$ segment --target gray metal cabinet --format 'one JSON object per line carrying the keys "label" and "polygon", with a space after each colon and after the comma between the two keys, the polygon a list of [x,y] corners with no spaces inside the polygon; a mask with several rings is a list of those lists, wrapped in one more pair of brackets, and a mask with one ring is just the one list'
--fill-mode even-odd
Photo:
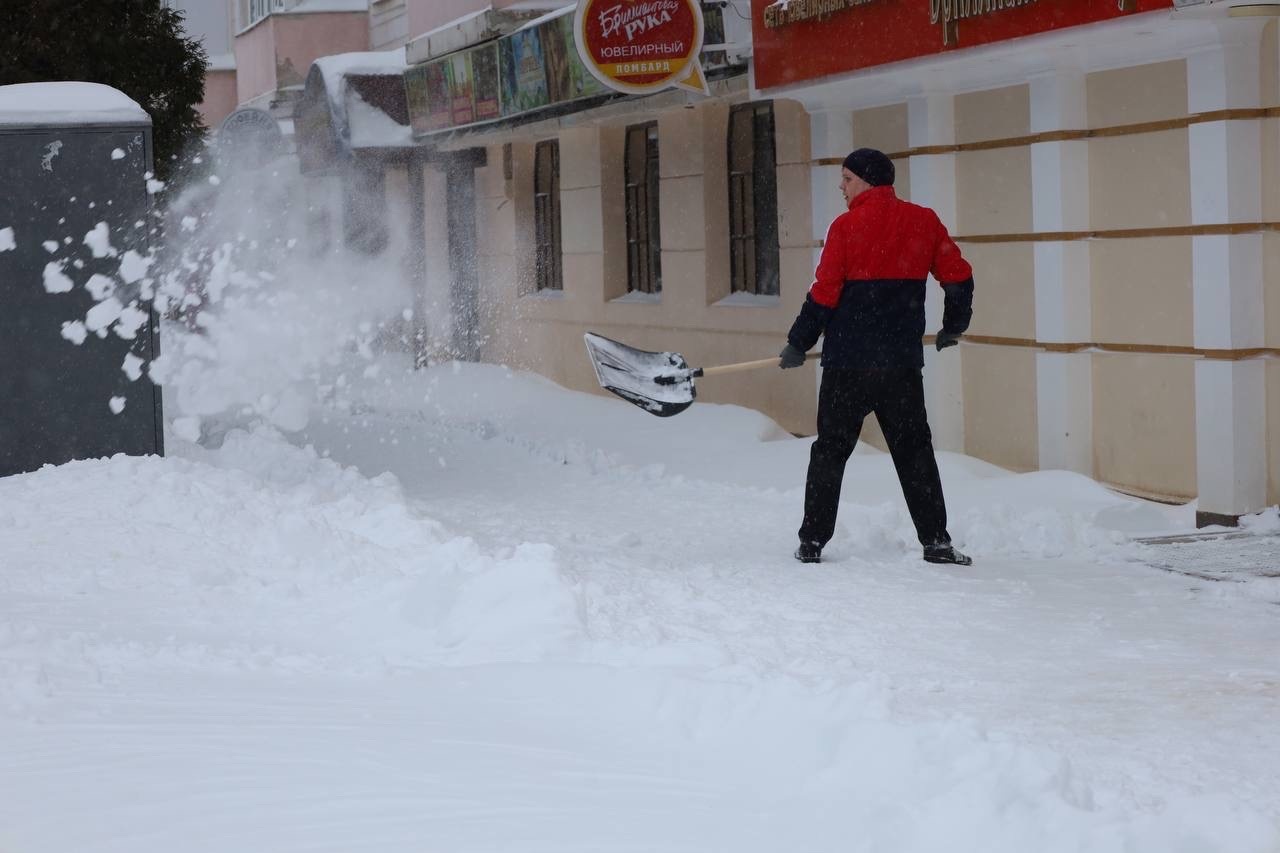
{"label": "gray metal cabinet", "polygon": [[[109,331],[104,337],[90,332],[78,346],[63,336],[63,324],[83,320],[96,301],[85,286],[94,273],[110,277],[120,265],[119,257],[96,258],[84,237],[105,222],[113,248],[121,255],[128,249],[146,255],[149,223],[146,175],[151,165],[151,128],[144,116],[126,123],[7,124],[0,114],[0,228],[13,228],[16,247],[0,253],[0,476],[34,470],[45,464],[119,454],[163,454],[161,390],[149,380],[145,369],[158,354],[158,321],[149,301],[139,302],[149,317],[131,341]],[[46,265],[57,263],[75,284],[68,292],[46,292]],[[128,355],[141,360],[142,376],[132,380],[123,368]],[[127,303],[135,286],[122,286],[121,301]]]}

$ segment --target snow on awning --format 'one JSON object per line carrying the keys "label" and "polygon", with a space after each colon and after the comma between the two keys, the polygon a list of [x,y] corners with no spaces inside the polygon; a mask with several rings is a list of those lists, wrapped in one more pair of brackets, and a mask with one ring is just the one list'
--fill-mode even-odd
{"label": "snow on awning", "polygon": [[349,142],[353,148],[413,147],[413,142],[402,73],[393,75],[377,74],[350,74],[345,77],[347,85],[344,94]]}
{"label": "snow on awning", "polygon": [[323,57],[313,63],[295,112],[297,150],[304,173],[329,168],[339,159],[357,149],[389,149],[413,147],[403,76],[406,67],[403,49],[383,52],[349,53]]}
{"label": "snow on awning", "polygon": [[151,119],[141,106],[119,90],[102,84],[83,82],[42,82],[0,86],[0,125],[51,125],[62,126],[112,124],[151,124]]}

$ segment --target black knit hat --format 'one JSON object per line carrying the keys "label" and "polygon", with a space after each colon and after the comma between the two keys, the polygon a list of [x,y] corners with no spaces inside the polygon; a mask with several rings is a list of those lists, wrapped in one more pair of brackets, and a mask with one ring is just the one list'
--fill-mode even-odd
{"label": "black knit hat", "polygon": [[871,186],[893,185],[895,178],[895,168],[893,162],[881,151],[869,148],[860,148],[849,154],[842,163],[844,167]]}

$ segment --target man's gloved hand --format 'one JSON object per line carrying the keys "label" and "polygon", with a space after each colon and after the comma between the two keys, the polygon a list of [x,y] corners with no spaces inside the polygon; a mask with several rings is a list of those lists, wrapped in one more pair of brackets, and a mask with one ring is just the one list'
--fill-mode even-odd
{"label": "man's gloved hand", "polygon": [[805,353],[788,343],[779,354],[780,359],[779,364],[780,368],[785,369],[797,367],[803,365],[806,359]]}
{"label": "man's gloved hand", "polygon": [[959,343],[962,335],[957,333],[951,333],[939,331],[936,336],[935,345],[937,350],[940,351],[948,347],[954,346]]}

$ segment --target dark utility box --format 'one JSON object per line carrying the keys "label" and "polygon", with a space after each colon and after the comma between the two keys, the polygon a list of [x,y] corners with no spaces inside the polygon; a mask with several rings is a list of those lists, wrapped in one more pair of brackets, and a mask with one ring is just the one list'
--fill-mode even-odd
{"label": "dark utility box", "polygon": [[[126,249],[147,255],[149,194],[147,183],[152,157],[150,120],[143,111],[88,112],[81,123],[74,111],[13,110],[14,97],[3,90],[25,89],[19,104],[31,103],[32,87],[0,87],[0,477],[34,470],[44,465],[117,454],[163,454],[161,392],[148,376],[149,363],[158,355],[158,321],[150,300],[140,299],[141,282],[124,283],[118,275]],[[103,337],[90,330],[75,344],[90,309],[99,304],[86,286],[95,274],[115,280],[115,297],[126,306],[134,300],[147,317],[130,340],[109,329]],[[104,252],[101,236],[108,236],[113,255],[93,256]],[[90,86],[86,84],[32,84],[41,87]]]}

